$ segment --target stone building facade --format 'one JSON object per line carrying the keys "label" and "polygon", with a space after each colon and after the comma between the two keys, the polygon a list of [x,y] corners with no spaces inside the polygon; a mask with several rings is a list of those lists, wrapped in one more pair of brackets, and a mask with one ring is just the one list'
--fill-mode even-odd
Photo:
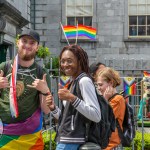
{"label": "stone building facade", "polygon": [[[148,23],[149,19],[147,15],[149,13],[148,9],[150,6],[149,2],[142,1],[142,0],[137,3],[131,0],[79,0],[81,1],[75,0],[57,0],[53,1],[47,0],[31,0],[32,5],[34,1],[34,15],[30,15],[34,18],[34,28],[40,33],[41,37],[41,44],[48,46],[50,50],[52,55],[58,55],[63,46],[68,45],[63,35],[62,28],[61,30],[60,21],[63,25],[67,25],[67,20],[69,8],[74,2],[86,5],[84,1],[90,4],[90,1],[92,1],[92,26],[97,29],[97,33],[96,40],[93,41],[84,39],[78,39],[78,44],[82,46],[86,50],[88,54],[90,59],[90,63],[96,61],[100,61],[104,63],[109,66],[116,68],[118,70],[126,70],[127,74],[131,74],[133,69],[138,72],[142,70],[150,70],[150,38],[148,30],[150,25]],[[137,16],[139,20],[141,20],[140,15],[146,16],[146,20],[147,24],[140,24],[140,21],[136,24],[136,30],[139,34],[133,35],[130,31],[133,26],[132,24]],[[141,34],[138,30],[140,25],[146,26],[147,31],[147,35],[143,35],[144,29]],[[82,11],[79,9],[80,12],[70,12],[71,15],[68,17],[78,17]],[[145,9],[140,9],[143,5],[148,12],[141,12]],[[135,14],[134,10],[137,5],[139,8]],[[76,41],[72,40],[73,44]],[[83,12],[84,18],[86,16]],[[133,16],[133,21],[131,20]]]}
{"label": "stone building facade", "polygon": [[23,27],[30,28],[30,0],[9,0],[0,0],[0,62],[2,62],[13,57],[15,55],[16,51],[15,41],[16,37],[17,34],[21,33]]}
{"label": "stone building facade", "polygon": [[[136,1],[130,0],[53,0],[0,0],[0,35],[4,34],[4,38],[3,43],[5,46],[7,44],[12,53],[12,49],[16,50],[14,46],[15,41],[14,39],[16,35],[23,27],[32,28],[38,31],[41,37],[41,41],[40,44],[49,48],[52,56],[58,56],[61,49],[67,44],[60,25],[60,21],[64,25],[71,24],[72,22],[71,18],[75,18],[81,21],[83,18],[83,21],[97,29],[97,34],[95,40],[82,39],[78,38],[78,44],[82,46],[87,52],[91,63],[95,61],[100,61],[106,64],[107,66],[114,67],[115,69],[123,71],[123,74],[132,74],[134,69],[135,73],[140,75],[142,70],[150,70],[150,32],[150,18],[148,14],[150,14],[149,10],[150,4],[149,0],[145,1],[145,0]],[[71,39],[70,44],[75,42],[75,40]],[[133,28],[136,27],[136,30]]]}

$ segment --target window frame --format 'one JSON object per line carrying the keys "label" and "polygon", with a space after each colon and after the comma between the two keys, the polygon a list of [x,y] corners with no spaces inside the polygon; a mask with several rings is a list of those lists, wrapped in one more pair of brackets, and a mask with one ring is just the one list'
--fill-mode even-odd
{"label": "window frame", "polygon": [[[62,25],[67,25],[67,21],[66,10],[67,5],[66,7],[66,0],[62,0],[62,7],[61,11],[62,9],[62,14],[61,21]],[[92,8],[93,13],[92,20],[92,27],[95,28],[96,28],[97,24],[97,14],[96,16],[97,12],[96,7],[96,2],[97,1],[93,0],[93,8],[92,6],[93,10]],[[86,42],[97,42],[97,39],[93,40],[88,39],[84,38],[85,39],[81,38],[78,38],[78,43],[83,42],[83,43]],[[61,28],[61,27],[60,25],[61,35],[61,40],[60,40],[63,44],[65,42],[66,44],[66,40],[63,32]],[[69,39],[69,42],[73,42],[72,41],[74,42],[75,38],[71,39]],[[75,17],[74,15],[73,17]]]}
{"label": "window frame", "polygon": [[[136,2],[136,4],[130,3],[130,0],[128,0],[128,5],[127,3],[128,9],[128,35],[127,33],[128,37],[128,38],[137,39],[150,39],[150,34],[148,35],[147,36],[148,30],[147,32],[148,26],[150,30],[150,25],[147,24],[147,18],[150,17],[150,12],[149,14],[147,13],[148,9],[147,11],[148,5],[150,8],[150,3],[148,4],[147,0],[145,0],[145,2],[144,3],[140,3]],[[131,25],[130,22],[130,17],[136,17],[136,23],[138,24],[134,25]],[[145,23],[144,25],[140,25],[139,22],[139,18],[141,17],[145,17]],[[130,8],[131,6],[135,6],[136,8],[136,13],[134,14],[131,13],[130,15]],[[141,27],[145,27],[145,34],[143,35],[141,35],[143,34],[139,35],[139,31],[140,27],[143,28]],[[145,14],[143,13],[139,13],[139,8],[140,6],[144,6],[146,10],[145,9]],[[130,31],[132,30],[132,27],[136,28],[136,31],[132,34],[136,34],[134,35],[130,35]]]}

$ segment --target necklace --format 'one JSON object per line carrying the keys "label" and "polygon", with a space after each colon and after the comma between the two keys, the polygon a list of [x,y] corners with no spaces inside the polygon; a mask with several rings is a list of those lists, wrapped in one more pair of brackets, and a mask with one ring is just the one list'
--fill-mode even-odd
{"label": "necklace", "polygon": [[21,67],[19,64],[18,68],[18,72],[17,72],[20,76],[21,74],[21,78],[19,78],[23,80],[25,77],[25,76],[29,76],[33,78],[35,80],[36,79],[35,75],[31,73],[32,71],[36,70],[36,68],[30,69],[29,70],[30,66],[26,68],[25,67]]}

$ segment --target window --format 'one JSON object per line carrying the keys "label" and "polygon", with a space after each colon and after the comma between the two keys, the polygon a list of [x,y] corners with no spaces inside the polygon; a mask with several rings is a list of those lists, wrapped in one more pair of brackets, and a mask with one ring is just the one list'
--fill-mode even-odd
{"label": "window", "polygon": [[150,0],[128,0],[129,7],[128,11],[129,21],[129,36],[132,37],[150,37]]}
{"label": "window", "polygon": [[66,17],[67,19],[66,24],[69,25],[76,25],[78,21],[78,24],[84,24],[82,25],[92,26],[93,9],[93,0],[66,0]]}

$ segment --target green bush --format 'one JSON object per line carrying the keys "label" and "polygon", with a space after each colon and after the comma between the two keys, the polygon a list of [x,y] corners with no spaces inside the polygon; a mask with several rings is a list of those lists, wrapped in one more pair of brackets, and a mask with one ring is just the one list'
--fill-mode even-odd
{"label": "green bush", "polygon": [[47,63],[44,63],[45,67],[45,68],[50,69],[50,68],[51,58],[52,60],[52,71],[51,72],[53,76],[58,76],[59,74],[59,58],[57,57],[52,57],[52,59],[51,57]]}
{"label": "green bush", "polygon": [[38,58],[43,58],[44,59],[49,56],[50,56],[50,52],[48,47],[43,47],[45,46],[40,45],[36,55],[37,55]]}
{"label": "green bush", "polygon": [[[44,141],[44,150],[50,150],[50,140],[51,140],[51,146],[52,146],[52,149],[51,150],[55,150],[56,149],[56,142],[55,142],[56,132],[55,131],[52,131],[50,132],[49,130],[42,133],[43,141]],[[50,133],[52,133],[50,134]]]}
{"label": "green bush", "polygon": [[[138,131],[136,131],[136,135],[133,142],[134,142],[134,150],[141,150],[142,148],[142,133]],[[150,150],[150,133],[144,133],[144,150]],[[132,147],[127,147],[129,148],[125,148],[125,150],[132,150]]]}
{"label": "green bush", "polygon": [[[146,127],[150,127],[150,121],[143,121],[143,126]],[[142,127],[142,121],[139,121],[137,122],[139,127]]]}

